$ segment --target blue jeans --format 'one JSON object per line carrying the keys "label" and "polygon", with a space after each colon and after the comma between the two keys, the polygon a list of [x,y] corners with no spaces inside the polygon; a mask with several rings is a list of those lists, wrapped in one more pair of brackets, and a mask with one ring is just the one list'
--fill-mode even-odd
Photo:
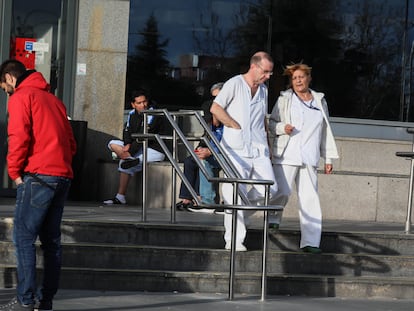
{"label": "blue jeans", "polygon": [[[193,156],[188,156],[188,157],[184,159],[184,174],[193,188],[198,195],[199,193],[199,168],[196,163],[192,157]],[[192,200],[192,196],[191,194],[183,182],[182,181],[180,189],[179,198],[184,199]]]}
{"label": "blue jeans", "polygon": [[[216,201],[216,190],[215,183],[211,182],[209,182],[200,169],[199,176],[199,189],[200,195],[202,199],[202,202],[206,204],[214,204]],[[208,171],[211,176],[215,176],[215,174],[214,169],[218,167],[218,163],[217,162],[214,158],[215,157],[211,156],[205,160],[202,161],[204,165],[206,170]]]}
{"label": "blue jeans", "polygon": [[[23,183],[17,186],[17,192],[14,222],[13,241],[16,249],[18,286],[17,287],[17,296],[20,302],[24,304],[32,304],[37,294],[39,299],[46,301],[52,301],[58,289],[61,266],[61,223],[65,201],[71,184],[71,180],[66,178],[44,175],[36,175],[41,179],[53,188],[51,188],[41,183],[31,176],[25,175],[23,178]],[[35,243],[39,236],[44,259],[44,273],[42,287],[38,294],[36,283],[36,248]]]}

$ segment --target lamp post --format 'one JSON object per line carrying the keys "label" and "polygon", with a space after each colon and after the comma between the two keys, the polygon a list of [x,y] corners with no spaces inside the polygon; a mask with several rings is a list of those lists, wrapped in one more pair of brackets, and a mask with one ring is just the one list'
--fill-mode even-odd
{"label": "lamp post", "polygon": [[400,100],[400,115],[399,120],[402,121],[408,121],[408,115],[404,116],[405,91],[406,73],[406,52],[407,42],[408,20],[408,14],[409,0],[406,0],[405,7],[405,17],[404,28],[402,45],[402,49],[401,78]]}
{"label": "lamp post", "polygon": [[414,41],[413,39],[411,46],[409,58],[409,69],[408,67],[409,74],[409,78],[407,96],[407,101],[406,99],[407,105],[407,115],[406,117],[408,122],[409,120],[409,112],[411,105],[412,84],[413,72],[414,51]]}

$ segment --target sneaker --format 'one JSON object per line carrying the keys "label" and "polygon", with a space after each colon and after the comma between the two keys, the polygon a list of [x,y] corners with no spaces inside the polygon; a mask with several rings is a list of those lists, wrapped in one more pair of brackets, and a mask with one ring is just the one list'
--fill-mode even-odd
{"label": "sneaker", "polygon": [[302,251],[306,253],[317,254],[321,254],[322,252],[322,250],[320,248],[311,246],[306,246],[300,249],[302,250]]}
{"label": "sneaker", "polygon": [[140,163],[140,159],[138,158],[126,158],[128,159],[121,160],[120,163],[120,167],[123,169],[128,169],[137,165]]}
{"label": "sneaker", "polygon": [[188,211],[192,212],[199,213],[214,214],[214,210],[213,209],[199,208],[188,208]]}
{"label": "sneaker", "polygon": [[118,198],[114,197],[115,198],[103,201],[103,204],[106,205],[124,205],[127,203],[125,202],[121,202]]}
{"label": "sneaker", "polygon": [[12,300],[5,304],[0,306],[0,310],[3,311],[16,311],[20,310],[25,311],[33,311],[33,304],[29,304],[25,305],[20,303],[17,298],[18,297],[14,297]]}
{"label": "sneaker", "polygon": [[[236,251],[240,252],[244,252],[248,250],[247,249],[243,244],[238,244],[240,245],[236,245]],[[231,244],[230,242],[226,242],[225,248],[226,250],[230,250],[231,248]]]}
{"label": "sneaker", "polygon": [[52,302],[50,301],[40,301],[40,302],[37,307],[34,308],[34,311],[53,311]]}
{"label": "sneaker", "polygon": [[218,208],[214,210],[214,214],[220,215],[224,215],[225,213],[223,208]]}

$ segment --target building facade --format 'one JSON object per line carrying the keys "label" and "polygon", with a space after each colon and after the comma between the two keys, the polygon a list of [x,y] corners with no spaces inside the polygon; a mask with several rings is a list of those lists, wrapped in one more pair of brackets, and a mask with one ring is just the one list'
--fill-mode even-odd
{"label": "building facade", "polygon": [[[83,147],[82,168],[79,188],[85,190],[78,197],[82,199],[94,199],[98,166],[98,160],[108,155],[106,144],[110,137],[121,135],[123,126],[124,102],[125,95],[128,40],[129,1],[119,0],[86,0],[38,1],[0,0],[0,32],[1,42],[0,59],[3,61],[11,57],[24,61],[26,65],[40,71],[48,78],[55,94],[65,102],[70,119],[87,122],[87,140]],[[7,175],[5,159],[7,150],[6,128],[7,120],[7,96],[0,94],[0,138],[2,147],[0,151],[1,191],[3,195],[14,194],[13,185]]]}
{"label": "building facade", "polygon": [[[51,84],[53,92],[64,101],[70,118],[75,121],[75,127],[87,125],[86,142],[80,138],[82,157],[77,159],[79,171],[76,185],[81,190],[75,197],[79,199],[92,200],[97,198],[100,161],[111,160],[106,146],[108,139],[121,136],[125,109],[129,108],[125,98],[128,91],[143,84],[151,88],[161,106],[197,108],[213,82],[222,81],[246,68],[249,57],[254,50],[267,50],[275,59],[275,73],[269,81],[270,107],[287,83],[281,74],[283,65],[293,61],[303,61],[314,67],[314,88],[327,94],[336,136],[366,137],[408,140],[404,130],[414,118],[413,97],[414,8],[412,0],[352,1],[233,0],[155,0],[150,2],[139,0],[0,0],[0,59],[17,58],[44,74]],[[14,195],[14,187],[7,175],[5,159],[7,151],[7,97],[0,93],[0,195]],[[155,47],[149,44],[154,38]]]}

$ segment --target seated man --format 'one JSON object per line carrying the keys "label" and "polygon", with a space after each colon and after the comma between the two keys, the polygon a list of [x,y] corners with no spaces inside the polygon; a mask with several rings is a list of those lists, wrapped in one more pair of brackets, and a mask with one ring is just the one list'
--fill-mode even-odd
{"label": "seated man", "polygon": [[[111,140],[108,144],[108,148],[117,155],[120,159],[118,171],[120,172],[120,177],[118,191],[114,198],[102,202],[107,205],[118,204],[126,204],[126,200],[125,196],[130,179],[135,173],[142,170],[142,145],[137,142],[131,135],[137,133],[143,133],[144,126],[143,121],[144,116],[142,110],[154,109],[154,107],[149,105],[150,100],[148,94],[143,90],[132,91],[130,102],[133,109],[129,112],[127,121],[123,133],[123,141],[119,140]],[[148,140],[147,162],[155,162],[164,160],[165,156],[159,144],[154,140]],[[148,115],[147,119],[148,133],[162,133],[164,128],[164,123],[162,117]]]}
{"label": "seated man", "polygon": [[[214,183],[209,182],[197,165],[192,156],[188,156],[184,161],[184,173],[188,180],[192,185],[194,189],[199,195],[202,202],[208,204],[213,204],[220,201],[218,195],[218,190]],[[206,169],[212,176],[216,175],[214,171],[218,171],[219,165],[207,146],[201,142],[195,151],[196,154],[203,163]],[[182,183],[180,189],[179,197],[183,200],[176,205],[177,209],[183,209],[195,212],[200,212],[213,213],[215,210],[203,209],[193,209],[194,205],[193,199],[186,186]],[[202,107],[204,114],[204,118],[207,124],[209,124],[213,133],[220,142],[221,139],[223,127],[211,114],[210,111],[211,99],[202,105]],[[218,94],[223,84],[224,83],[216,83],[211,87],[210,92],[213,98]]]}

